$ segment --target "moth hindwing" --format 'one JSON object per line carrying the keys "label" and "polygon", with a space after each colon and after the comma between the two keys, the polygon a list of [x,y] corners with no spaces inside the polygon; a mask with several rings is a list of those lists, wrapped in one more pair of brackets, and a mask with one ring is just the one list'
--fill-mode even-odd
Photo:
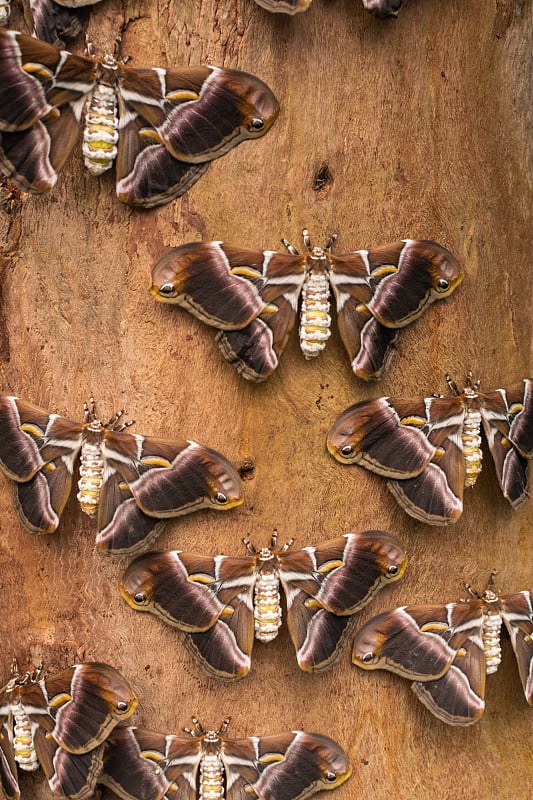
{"label": "moth hindwing", "polygon": [[[193,717],[194,728],[186,729],[188,737],[161,734],[138,728],[118,728],[108,740],[101,781],[125,800],[152,800],[164,797],[168,800],[193,800],[208,797],[212,800],[240,800],[245,796],[299,800],[323,789],[334,789],[349,778],[351,769],[347,755],[335,741],[323,734],[294,731],[266,736],[231,739],[226,736],[230,719],[225,720],[219,730],[204,730]],[[149,786],[149,795],[143,792]]]}
{"label": "moth hindwing", "polygon": [[82,510],[97,520],[97,546],[100,551],[116,555],[140,551],[156,538],[167,519],[205,508],[229,510],[243,501],[239,474],[230,462],[218,452],[195,442],[178,439],[168,440],[126,433],[121,411],[105,424],[96,416],[94,401],[85,406],[84,422],[78,423],[46,411],[16,397],[0,394],[0,469],[14,481],[14,501],[21,523],[31,533],[49,533],[56,530],[70,492],[75,463],[80,458],[79,500]]}
{"label": "moth hindwing", "polygon": [[185,244],[166,253],[153,267],[151,292],[159,301],[181,305],[200,320],[217,329],[217,342],[224,356],[244,378],[254,382],[264,381],[277,366],[294,325],[300,301],[300,345],[306,358],[315,357],[323,350],[330,335],[330,293],[335,297],[339,330],[356,376],[366,380],[379,379],[386,369],[400,330],[421,315],[429,304],[450,295],[463,279],[463,270],[453,255],[435,242],[410,240],[338,256],[331,253],[334,237],[323,248],[312,247],[308,233],[304,231],[305,254],[301,255],[283,239],[289,254],[270,251],[255,251],[218,242]]}
{"label": "moth hindwing", "polygon": [[500,663],[500,633],[503,622],[511,640],[527,703],[533,706],[533,594],[528,590],[506,595],[488,588],[483,593],[459,602],[433,606],[406,606],[380,614],[368,621],[357,633],[354,640],[352,661],[358,666],[367,669],[386,669],[413,680],[412,689],[424,705],[439,719],[451,725],[464,726],[476,723],[484,712],[486,675],[496,671]]}
{"label": "moth hindwing", "polygon": [[469,375],[465,387],[461,390],[448,378],[454,397],[435,395],[415,401],[397,400],[385,397],[357,403],[340,414],[328,435],[327,448],[340,463],[360,465],[388,479],[388,487],[402,508],[414,518],[431,525],[444,525],[455,522],[463,512],[463,487],[473,486],[481,469],[482,458],[480,429],[482,425],[494,463],[499,484],[504,496],[516,510],[529,498],[529,466],[533,453],[533,381],[527,378],[519,385],[486,393],[480,391]]}
{"label": "moth hindwing", "polygon": [[58,174],[83,130],[83,151],[86,166],[93,174],[100,175],[116,161],[116,191],[121,202],[136,206],[150,207],[166,203],[184,193],[206,170],[210,161],[221,156],[242,141],[264,135],[275,121],[280,107],[270,89],[256,77],[240,71],[214,67],[192,67],[177,69],[135,69],[107,55],[102,58],[78,56],[26,35],[2,29],[0,33],[0,167],[23,190],[38,193],[49,191],[56,183]]}
{"label": "moth hindwing", "polygon": [[46,678],[42,666],[33,672],[20,673],[15,661],[12,677],[0,692],[0,777],[5,796],[10,799],[20,797],[17,770],[32,771],[41,766],[55,795],[82,800],[92,795],[103,763],[103,743],[115,726],[129,718],[137,706],[137,699],[127,681],[110,665],[98,663],[87,663],[76,665]]}
{"label": "moth hindwing", "polygon": [[382,531],[367,531],[346,535],[317,546],[290,552],[287,545],[279,548],[274,536],[271,546],[257,551],[248,543],[250,554],[238,557],[222,556],[212,557],[178,551],[147,553],[133,560],[123,576],[120,589],[125,600],[135,609],[152,613],[183,632],[186,645],[209,673],[224,680],[238,680],[249,673],[254,637],[265,644],[276,638],[282,619],[280,583],[286,597],[288,625],[300,668],[306,671],[318,671],[327,668],[338,656],[355,623],[355,614],[366,605],[379,589],[401,577],[407,564],[406,554],[396,538]]}

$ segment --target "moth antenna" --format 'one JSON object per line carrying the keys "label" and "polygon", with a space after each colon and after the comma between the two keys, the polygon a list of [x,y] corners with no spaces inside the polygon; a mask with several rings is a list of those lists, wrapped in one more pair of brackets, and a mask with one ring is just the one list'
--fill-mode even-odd
{"label": "moth antenna", "polygon": [[191,720],[193,725],[193,728],[184,727],[183,730],[187,733],[194,737],[200,736],[204,734],[205,732],[199,720],[196,716],[192,716]]}
{"label": "moth antenna", "polygon": [[469,594],[471,596],[477,599],[481,599],[481,594],[474,589],[473,589],[472,585],[468,583],[464,583],[464,587]]}
{"label": "moth antenna", "polygon": [[229,717],[225,718],[220,726],[218,731],[218,735],[225,735],[231,723],[232,719],[230,715]]}
{"label": "moth antenna", "polygon": [[459,395],[461,393],[458,388],[457,384],[455,382],[448,373],[445,377],[448,386],[450,389],[455,395]]}
{"label": "moth antenna", "polygon": [[271,543],[270,545],[271,549],[275,549],[277,545],[278,537],[278,532],[275,528],[274,530],[271,537]]}
{"label": "moth antenna", "polygon": [[250,540],[246,538],[243,538],[242,541],[248,551],[251,555],[257,555],[257,550]]}
{"label": "moth antenna", "polygon": [[281,241],[282,243],[291,255],[296,256],[300,255],[296,248],[286,239],[282,237]]}
{"label": "moth antenna", "polygon": [[93,43],[91,42],[87,33],[86,32],[85,39],[85,55],[89,57],[94,57],[95,51]]}
{"label": "moth antenna", "polygon": [[302,232],[302,234],[304,245],[309,252],[312,250],[312,247],[310,238],[308,230],[304,228]]}
{"label": "moth antenna", "polygon": [[292,536],[283,546],[281,549],[282,554],[283,553],[285,552],[291,547],[295,540]]}
{"label": "moth antenna", "polygon": [[338,238],[338,234],[332,234],[328,239],[325,245],[324,250],[330,253],[332,252],[332,250],[336,243]]}

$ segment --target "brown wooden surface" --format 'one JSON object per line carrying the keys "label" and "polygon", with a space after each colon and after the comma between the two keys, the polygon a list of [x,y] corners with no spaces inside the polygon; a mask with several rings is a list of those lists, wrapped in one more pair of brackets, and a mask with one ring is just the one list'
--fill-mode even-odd
{"label": "brown wooden surface", "polygon": [[[268,81],[283,105],[272,133],[217,160],[186,197],[152,212],[133,212],[115,200],[112,175],[96,180],[83,171],[79,150],[64,168],[58,187],[50,197],[9,196],[0,210],[3,250],[0,319],[0,388],[75,419],[92,392],[104,416],[123,406],[142,434],[185,435],[218,448],[246,470],[244,506],[227,514],[200,513],[170,523],[157,546],[236,554],[242,552],[241,536],[266,544],[274,527],[302,547],[355,529],[384,528],[400,536],[412,558],[403,582],[382,593],[360,618],[405,603],[447,602],[462,597],[464,580],[482,588],[491,569],[497,568],[499,585],[510,592],[532,587],[533,503],[514,513],[501,497],[488,453],[477,487],[467,492],[463,519],[448,529],[431,529],[405,516],[378,477],[336,464],[324,450],[325,435],[339,411],[354,400],[386,394],[408,397],[445,391],[445,371],[461,382],[470,368],[487,389],[514,384],[532,372],[531,57],[533,18],[529,0],[409,0],[397,21],[378,22],[353,0],[315,1],[308,12],[292,19],[267,14],[250,0],[142,2],[107,0],[93,10],[88,31],[98,53],[110,49],[125,19],[122,52],[137,66],[209,63],[246,69]],[[129,560],[106,559],[94,553],[94,529],[72,496],[57,534],[33,538],[21,529],[13,509],[9,481],[0,478],[1,674],[6,681],[13,654],[25,665],[43,658],[53,670],[83,658],[111,662],[131,680],[141,700],[135,723],[163,731],[179,731],[195,713],[211,727],[231,713],[235,737],[303,727],[333,735],[351,754],[354,776],[331,799],[475,800],[531,798],[533,710],[526,705],[508,641],[500,671],[488,680],[486,713],[480,724],[461,731],[438,722],[413,698],[408,682],[385,672],[366,673],[350,666],[349,647],[331,671],[311,677],[298,671],[286,630],[271,646],[256,645],[252,675],[231,687],[208,678],[197,668],[174,631],[147,615],[135,614],[119,597],[116,583]],[[283,235],[298,245],[305,225],[317,244],[339,231],[338,253],[408,237],[433,238],[451,249],[466,266],[466,280],[452,299],[436,305],[404,333],[385,381],[368,386],[354,380],[336,331],[321,359],[305,363],[293,335],[276,374],[262,387],[245,384],[219,354],[211,331],[180,310],[158,304],[146,293],[151,266],[167,247],[198,239],[221,239],[246,246],[276,248]],[[40,800],[51,795],[42,777],[22,779],[23,796]],[[317,171],[330,174],[325,187],[315,190]]]}

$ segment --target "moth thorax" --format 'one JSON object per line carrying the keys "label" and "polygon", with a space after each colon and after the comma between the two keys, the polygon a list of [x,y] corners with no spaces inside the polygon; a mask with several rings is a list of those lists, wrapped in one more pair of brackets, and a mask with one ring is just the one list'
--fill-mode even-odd
{"label": "moth thorax", "polygon": [[98,83],[87,102],[85,110],[85,124],[82,149],[87,169],[94,175],[100,175],[109,169],[117,155],[118,128],[117,104],[115,91],[112,87]]}
{"label": "moth thorax", "polygon": [[5,27],[8,23],[10,18],[11,13],[10,4],[10,0],[0,0],[0,25]]}
{"label": "moth thorax", "polygon": [[203,756],[200,766],[200,775],[199,800],[223,800],[224,796],[224,772],[222,762],[218,755],[214,754]]}
{"label": "moth thorax", "polygon": [[269,642],[276,638],[280,627],[282,618],[281,601],[279,590],[279,580],[274,573],[268,573],[259,576],[254,588],[254,619],[255,637],[262,642]]}
{"label": "moth thorax", "polygon": [[471,410],[467,410],[464,420],[462,436],[463,452],[465,463],[465,486],[470,487],[474,485],[482,468],[482,457],[480,432],[481,420],[481,416],[479,411]]}
{"label": "moth thorax", "polygon": [[502,623],[502,618],[499,612],[492,611],[486,615],[484,620],[482,637],[486,664],[486,672],[489,674],[496,672],[501,661],[500,635]]}
{"label": "moth thorax", "polygon": [[317,356],[324,348],[331,333],[330,328],[331,324],[329,296],[329,282],[327,274],[323,271],[317,272],[310,271],[305,279],[302,290],[302,300],[299,336],[302,351],[307,359]]}
{"label": "moth thorax", "polygon": [[32,724],[20,703],[13,708],[14,728],[14,736],[13,745],[15,761],[23,771],[31,771],[38,769],[39,765],[34,745],[34,741]]}
{"label": "moth thorax", "polygon": [[77,495],[82,511],[90,516],[94,516],[97,510],[100,492],[103,481],[104,462],[102,456],[100,445],[84,442],[81,452],[80,461],[80,478],[78,482],[78,487],[79,491]]}

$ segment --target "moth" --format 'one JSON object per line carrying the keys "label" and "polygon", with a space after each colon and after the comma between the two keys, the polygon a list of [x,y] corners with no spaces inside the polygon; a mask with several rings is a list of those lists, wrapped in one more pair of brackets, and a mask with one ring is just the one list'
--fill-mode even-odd
{"label": "moth", "polygon": [[482,393],[470,374],[462,391],[448,375],[447,381],[453,397],[435,395],[416,401],[397,400],[385,397],[357,403],[340,414],[328,435],[327,448],[340,463],[360,465],[389,479],[387,485],[401,507],[415,519],[433,525],[444,525],[455,522],[463,514],[463,488],[473,486],[481,470],[482,460],[480,428],[483,428],[503,495],[516,510],[529,499],[529,463],[533,454],[533,380],[527,379],[512,388]]}
{"label": "moth", "polygon": [[353,645],[353,663],[365,669],[387,669],[413,681],[412,689],[421,702],[441,721],[457,726],[466,726],[477,722],[484,712],[486,675],[496,672],[501,660],[500,635],[503,621],[511,641],[527,703],[533,706],[533,594],[528,590],[510,594],[493,591],[490,585],[479,595],[467,585],[471,598],[444,605],[422,606],[405,606],[378,615],[367,622],[356,634]]}
{"label": "moth", "polygon": [[430,303],[449,296],[463,280],[463,269],[451,253],[435,242],[411,239],[339,256],[332,255],[333,236],[323,248],[311,246],[308,231],[303,231],[306,253],[302,255],[283,238],[288,254],[245,249],[220,242],[186,244],[168,251],[154,266],[150,291],[159,301],[181,305],[203,322],[218,329],[216,340],[224,356],[244,378],[254,382],[264,381],[277,366],[295,322],[301,299],[299,332],[301,348],[306,359],[318,356],[330,336],[330,292],[335,297],[339,330],[356,376],[365,380],[379,379],[385,371],[401,328],[418,318]]}
{"label": "moth", "polygon": [[351,769],[347,755],[335,741],[323,734],[292,731],[272,735],[231,739],[226,736],[230,720],[226,718],[218,730],[204,730],[197,719],[193,718],[193,729],[185,729],[189,738],[161,734],[139,728],[125,727],[114,731],[107,744],[103,771],[99,780],[125,800],[196,800],[202,798],[213,800],[242,800],[247,796],[264,800],[302,800],[320,790],[337,788],[349,778]]}
{"label": "moth", "polygon": [[20,673],[14,661],[11,680],[0,690],[0,776],[4,797],[17,800],[20,796],[17,771],[34,771],[41,765],[53,793],[65,797],[83,800],[92,794],[103,765],[103,743],[117,724],[126,720],[133,714],[138,701],[127,681],[110,665],[99,663],[85,663],[76,665],[51,676],[47,676],[42,666],[31,672]]}
{"label": "moth", "polygon": [[83,130],[83,153],[87,169],[94,175],[102,175],[116,161],[116,189],[119,200],[133,206],[152,207],[166,203],[183,194],[206,170],[211,161],[223,155],[242,141],[263,136],[271,127],[279,113],[279,105],[271,90],[257,78],[242,71],[213,67],[192,67],[176,69],[134,69],[108,55],[101,58],[77,56],[20,33],[0,29],[0,164],[5,173],[23,190],[35,193],[47,192],[54,187],[60,170],[78,140],[81,126]]}
{"label": "moth", "polygon": [[145,553],[133,561],[124,574],[120,587],[121,595],[135,609],[152,613],[183,632],[186,646],[210,675],[228,681],[242,679],[250,670],[254,637],[265,644],[276,638],[282,621],[280,583],[284,590],[287,606],[287,622],[300,669],[307,671],[320,671],[333,664],[355,624],[355,616],[383,586],[400,579],[407,565],[407,557],[396,537],[382,531],[366,531],[344,535],[315,547],[288,552],[292,540],[282,547],[278,547],[275,533],[270,546],[257,550],[245,539],[249,554],[241,557],[219,556],[211,557],[179,551]]}
{"label": "moth", "polygon": [[96,542],[98,550],[115,555],[137,552],[157,537],[167,519],[205,508],[228,510],[242,503],[243,499],[239,474],[230,462],[218,452],[195,442],[179,439],[167,440],[123,432],[131,423],[122,423],[122,412],[117,413],[105,424],[97,417],[94,399],[84,406],[84,421],[80,423],[49,412],[13,396],[0,395],[0,468],[14,483],[14,501],[21,523],[30,533],[41,534],[55,531],[70,493],[75,463],[80,459],[77,497],[83,512],[96,519],[98,532]]}

